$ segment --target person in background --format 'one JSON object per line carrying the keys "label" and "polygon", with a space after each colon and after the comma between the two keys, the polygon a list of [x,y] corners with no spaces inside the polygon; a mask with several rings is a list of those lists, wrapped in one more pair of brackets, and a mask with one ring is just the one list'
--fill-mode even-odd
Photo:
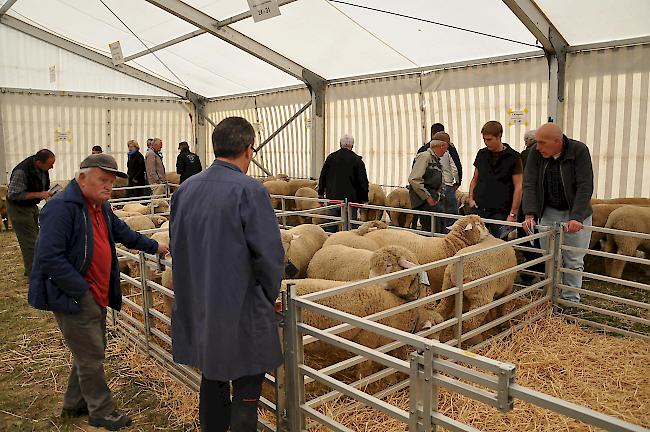
{"label": "person in background", "polygon": [[[130,187],[147,185],[145,160],[143,155],[139,152],[140,148],[138,142],[134,140],[130,140],[127,142],[128,150],[127,172],[128,180],[128,186]],[[134,197],[150,195],[150,189],[147,187],[139,187],[135,189],[127,189],[127,197]]]}
{"label": "person in background", "polygon": [[[455,164],[458,175],[458,183],[454,185],[457,190],[462,182],[462,165],[456,148],[453,143],[449,142],[448,149],[449,154]],[[431,127],[431,138],[433,141],[435,135],[440,132],[446,132],[443,124],[439,123],[434,123]],[[418,215],[414,215],[411,226],[412,229],[417,229],[418,221]],[[428,142],[418,149],[418,154],[429,148],[431,142]],[[445,203],[445,205],[452,206],[451,201]],[[458,214],[458,208],[457,206],[453,214]],[[456,201],[455,191],[452,198]],[[447,194],[445,194],[445,199],[450,199]]]}
{"label": "person in background", "polygon": [[[470,208],[476,208],[478,215],[484,218],[516,222],[522,195],[522,178],[523,170],[520,154],[507,144],[502,142],[503,127],[498,121],[489,121],[480,129],[486,147],[478,151],[474,163],[474,174],[469,187],[469,202]],[[505,238],[511,230],[507,225],[490,224],[489,228],[491,233],[498,238]]]}
{"label": "person in background", "polygon": [[103,153],[103,150],[101,146],[97,145],[94,145],[91,150],[91,154],[99,154]]}
{"label": "person in background", "polygon": [[[444,156],[447,151],[448,145],[446,141],[438,140],[432,140],[428,149],[424,152],[418,154],[408,179],[409,185],[409,194],[411,202],[411,209],[432,212],[443,212],[443,206],[444,193],[443,168],[440,159]],[[431,217],[427,216],[420,216],[420,220],[423,230],[431,232]],[[443,222],[442,218],[436,218],[436,231],[441,232],[443,227]]]}
{"label": "person in background", "polygon": [[[369,184],[365,165],[361,157],[353,152],[354,138],[348,134],[344,134],[340,140],[340,149],[328,155],[321,170],[318,185],[318,192],[319,198],[327,198],[333,200],[346,200],[356,203],[364,203],[368,201]],[[337,224],[324,229],[329,232],[337,232]],[[357,207],[352,207],[352,219],[356,219]],[[338,216],[340,212],[336,208],[330,215]]]}
{"label": "person in background", "polygon": [[202,171],[202,165],[199,156],[189,150],[189,144],[185,141],[179,143],[178,147],[179,153],[176,163],[176,171],[180,176],[180,182],[181,184],[190,177]]}
{"label": "person in background", "polygon": [[147,149],[147,150],[151,148],[151,144],[152,144],[154,139],[152,138],[148,138],[146,143]]}
{"label": "person in background", "polygon": [[257,430],[257,408],[265,373],[274,369],[283,362],[275,314],[275,306],[284,270],[284,253],[277,221],[267,190],[255,179],[246,175],[254,153],[255,131],[248,121],[239,117],[229,117],[217,124],[212,135],[213,150],[216,158],[211,167],[185,181],[172,196],[170,237],[174,263],[173,280],[175,299],[172,315],[173,358],[175,362],[198,368],[202,374],[199,398],[200,430],[212,432],[253,432]]}
{"label": "person in background", "polygon": [[524,133],[524,140],[525,148],[521,151],[522,166],[525,173],[525,169],[527,160],[529,154],[534,147],[536,143],[535,135],[536,131],[534,130],[530,130]]}
{"label": "person in background", "polygon": [[36,243],[34,266],[30,279],[28,301],[34,308],[52,311],[66,343],[72,354],[72,366],[63,400],[62,417],[80,417],[88,414],[89,425],[114,430],[129,426],[132,421],[130,417],[116,410],[105,376],[104,365],[106,342],[106,307],[119,311],[122,303],[119,266],[114,243],[151,253],[168,253],[167,247],[135,231],[114,215],[108,202],[116,175],[125,178],[126,174],[120,172],[113,157],[105,154],[89,155],[81,162],[79,171],[63,192],[59,193],[44,206],[40,220],[42,228]]}
{"label": "person in background", "polygon": [[39,210],[37,206],[41,200],[49,198],[53,193],[49,191],[50,185],[49,170],[53,168],[55,161],[55,154],[50,149],[41,149],[34,155],[28,157],[22,161],[12,170],[6,198],[8,216],[14,228],[21,251],[24,265],[24,276],[30,276],[34,254],[34,247],[39,231]]}
{"label": "person in background", "polygon": [[164,184],[167,182],[165,168],[163,161],[163,156],[161,151],[163,144],[162,140],[159,138],[154,138],[145,156],[145,164],[148,183],[151,185],[160,185],[151,189],[156,196],[164,193],[165,188]]}
{"label": "person in background", "polygon": [[[524,175],[524,191],[523,204],[525,216],[523,227],[528,233],[532,233],[537,220],[540,225],[550,226],[564,224],[564,245],[579,248],[588,248],[591,234],[584,226],[592,224],[592,213],[591,200],[593,192],[593,170],[589,149],[584,143],[568,138],[556,124],[547,123],[535,131],[536,146],[531,148]],[[584,270],[584,252],[569,250],[562,250],[562,260],[566,268],[580,272]],[[564,285],[581,289],[583,277],[579,274],[564,273],[562,277]],[[567,290],[561,290],[562,299],[576,303],[581,300],[578,292]],[[543,238],[541,242],[543,248],[547,248],[547,239]]]}
{"label": "person in background", "polygon": [[[447,142],[448,146],[448,150],[440,159],[443,171],[444,193],[444,198],[442,204],[443,212],[449,214],[458,214],[458,206],[456,196],[456,191],[460,183],[458,170],[449,150],[451,149],[450,136],[445,132],[438,132],[433,137],[433,139]],[[443,227],[449,226],[455,222],[455,219],[446,219],[442,221],[443,229],[437,232],[445,234],[446,232]]]}

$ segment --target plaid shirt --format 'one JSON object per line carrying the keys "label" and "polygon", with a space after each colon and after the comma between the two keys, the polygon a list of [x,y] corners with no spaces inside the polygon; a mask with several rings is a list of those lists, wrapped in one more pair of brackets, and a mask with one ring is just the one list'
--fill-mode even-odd
{"label": "plaid shirt", "polygon": [[[8,186],[7,199],[13,201],[24,200],[27,192],[27,185],[28,179],[25,171],[19,169],[14,171],[11,175],[10,181]],[[38,170],[39,175],[43,183],[45,183],[46,179],[45,175],[42,171]]]}

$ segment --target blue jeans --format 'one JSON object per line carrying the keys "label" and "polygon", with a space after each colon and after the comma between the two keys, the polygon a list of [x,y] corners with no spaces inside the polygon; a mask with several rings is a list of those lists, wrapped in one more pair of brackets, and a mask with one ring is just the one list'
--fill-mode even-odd
{"label": "blue jeans", "polygon": [[[567,209],[563,211],[548,207],[546,207],[538,224],[552,227],[556,226],[560,223],[569,221],[570,213]],[[584,229],[575,233],[563,233],[563,244],[569,246],[580,248],[588,248],[591,235],[591,232]],[[584,271],[584,252],[579,252],[563,250],[562,255],[563,267],[578,271]],[[582,288],[582,276],[564,273],[562,277],[562,284],[578,288]],[[561,290],[561,298],[568,301],[579,302],[581,297],[577,292]],[[541,246],[545,249],[548,247],[548,239],[545,237],[540,239]],[[592,216],[590,216],[583,221],[583,225],[592,225]]]}
{"label": "blue jeans", "polygon": [[[506,225],[502,225],[498,224],[488,223],[486,226],[490,232],[493,236],[499,239],[505,239],[512,228]],[[508,212],[488,210],[484,209],[478,209],[477,214],[482,218],[492,219],[497,220],[507,220],[508,216]]]}
{"label": "blue jeans", "polygon": [[[443,209],[444,213],[458,215],[458,205],[456,197],[456,190],[454,186],[445,185],[445,195],[443,201]],[[451,226],[457,219],[453,219],[449,218],[443,221],[445,227]],[[442,232],[446,234],[447,230],[445,230]]]}
{"label": "blue jeans", "polygon": [[[338,225],[333,225],[325,227],[324,231],[331,233],[335,233],[339,231],[341,224],[336,224]],[[327,215],[330,216],[341,217],[341,208],[334,208],[327,211]],[[357,220],[358,212],[358,207],[351,207],[351,220]],[[350,224],[350,229],[358,228],[358,225],[354,225]],[[327,220],[327,222],[335,222],[332,220]]]}

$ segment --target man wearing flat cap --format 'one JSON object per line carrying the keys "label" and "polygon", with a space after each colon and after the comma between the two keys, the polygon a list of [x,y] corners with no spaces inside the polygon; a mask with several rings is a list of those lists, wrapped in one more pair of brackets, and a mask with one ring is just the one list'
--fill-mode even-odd
{"label": "man wearing flat cap", "polygon": [[130,417],[116,410],[104,374],[106,315],[107,306],[119,311],[122,301],[118,263],[115,247],[116,241],[128,247],[151,253],[168,253],[168,248],[131,229],[113,213],[108,202],[116,176],[127,178],[126,174],[120,172],[113,157],[106,154],[94,154],[81,161],[79,172],[64,191],[54,196],[44,207],[40,215],[41,228],[36,243],[28,296],[29,302],[34,308],[52,311],[72,355],[72,368],[63,401],[62,417],[79,417],[88,415],[90,425],[115,430],[131,425]]}

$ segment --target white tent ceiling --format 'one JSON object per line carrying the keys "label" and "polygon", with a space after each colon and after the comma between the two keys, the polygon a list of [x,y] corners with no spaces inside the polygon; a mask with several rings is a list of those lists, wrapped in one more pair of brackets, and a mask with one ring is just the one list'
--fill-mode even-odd
{"label": "white tent ceiling", "polygon": [[[525,53],[535,49],[535,38],[501,0],[400,0],[349,0],[354,6],[343,2],[323,0],[298,0],[281,8],[282,16],[258,23],[249,18],[231,25],[236,30],[327,79],[332,79],[511,54]],[[297,79],[209,34],[204,34],[128,62],[132,66],[156,75],[207,97],[212,97],[299,84]],[[17,0],[7,15],[30,23],[107,55],[109,43],[119,40],[126,57],[146,48],[99,0]],[[571,45],[617,40],[650,35],[650,3],[646,0],[536,0],[537,4]],[[102,0],[149,48],[193,31],[197,28],[143,0]],[[215,19],[221,20],[248,10],[246,0],[184,0],[190,5]],[[41,56],[21,56],[21,65],[10,64],[17,56],[2,56],[0,67],[9,68],[21,66],[47,74],[48,66]],[[505,38],[500,39],[438,25],[425,21],[433,21]],[[106,92],[102,80],[97,79],[96,92]],[[26,73],[22,87],[34,87]],[[379,12],[358,6],[365,6],[389,12]]]}

